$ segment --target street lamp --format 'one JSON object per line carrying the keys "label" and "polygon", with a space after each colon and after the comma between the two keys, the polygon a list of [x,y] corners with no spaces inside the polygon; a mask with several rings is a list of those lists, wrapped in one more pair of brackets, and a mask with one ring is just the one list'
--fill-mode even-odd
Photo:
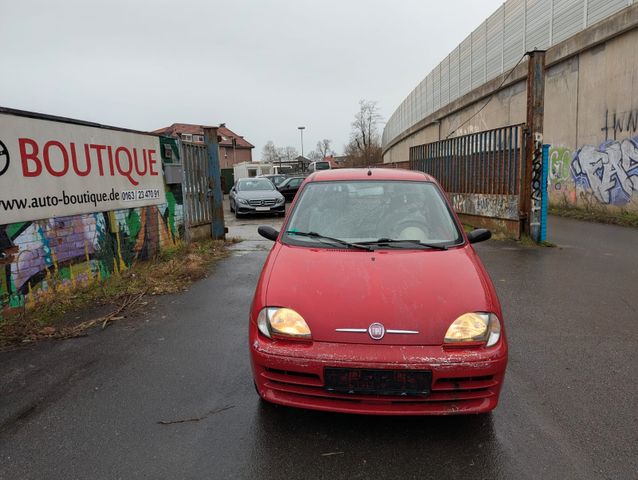
{"label": "street lamp", "polygon": [[301,154],[302,158],[304,156],[303,141],[303,131],[305,128],[305,126],[299,126],[298,129],[300,130],[301,140]]}

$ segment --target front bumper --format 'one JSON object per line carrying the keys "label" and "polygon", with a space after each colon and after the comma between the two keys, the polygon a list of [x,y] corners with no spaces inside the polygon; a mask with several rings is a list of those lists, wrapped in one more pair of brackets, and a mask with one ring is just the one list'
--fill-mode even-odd
{"label": "front bumper", "polygon": [[[271,341],[254,332],[251,336],[251,360],[255,384],[260,395],[269,402],[295,407],[347,413],[393,415],[440,415],[482,413],[490,411],[497,406],[507,361],[507,348],[504,336],[497,346],[487,349],[445,350],[439,346],[413,346],[338,344],[326,342],[315,342],[307,344],[297,342]],[[324,367],[427,370],[432,372],[431,394],[424,396],[391,396],[344,394],[324,390]]]}
{"label": "front bumper", "polygon": [[236,209],[238,213],[243,215],[248,214],[261,214],[278,213],[282,214],[285,213],[285,202],[280,205],[273,205],[268,207],[262,206],[257,206],[245,205],[238,203],[236,205]]}

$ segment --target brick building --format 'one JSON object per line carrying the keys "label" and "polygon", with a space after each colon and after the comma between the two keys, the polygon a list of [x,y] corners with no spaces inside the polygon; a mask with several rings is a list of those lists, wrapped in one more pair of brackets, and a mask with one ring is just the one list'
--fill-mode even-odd
{"label": "brick building", "polygon": [[[255,147],[242,136],[237,134],[226,127],[224,123],[218,127],[218,137],[220,157],[220,168],[231,168],[236,164],[243,162],[252,162],[252,149]],[[203,128],[206,126],[180,123],[175,123],[170,126],[156,130],[152,132],[191,142],[199,143],[204,141],[203,134]]]}

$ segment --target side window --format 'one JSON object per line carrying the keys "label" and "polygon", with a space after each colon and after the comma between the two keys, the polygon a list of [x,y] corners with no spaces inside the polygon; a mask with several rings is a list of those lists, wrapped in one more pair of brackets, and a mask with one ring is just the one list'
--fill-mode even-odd
{"label": "side window", "polygon": [[302,180],[300,179],[294,179],[293,181],[292,179],[289,185],[291,187],[297,187],[301,184]]}

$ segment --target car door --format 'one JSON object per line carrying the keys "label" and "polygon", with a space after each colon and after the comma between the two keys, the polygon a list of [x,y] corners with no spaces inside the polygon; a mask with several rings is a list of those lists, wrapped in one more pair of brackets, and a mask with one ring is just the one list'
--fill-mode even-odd
{"label": "car door", "polygon": [[293,199],[303,179],[293,178],[287,182],[285,186],[280,192],[289,200]]}

